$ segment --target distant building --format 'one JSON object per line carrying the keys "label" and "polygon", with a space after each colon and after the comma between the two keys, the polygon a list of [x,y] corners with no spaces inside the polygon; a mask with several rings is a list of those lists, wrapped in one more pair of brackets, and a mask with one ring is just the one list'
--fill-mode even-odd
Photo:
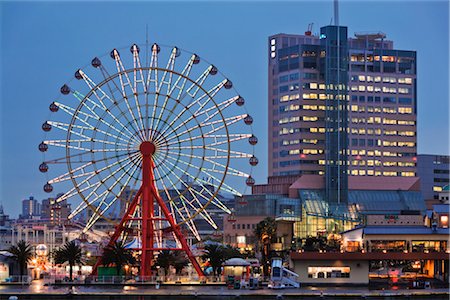
{"label": "distant building", "polygon": [[420,181],[421,191],[425,200],[427,203],[427,207],[431,208],[432,204],[439,203],[439,195],[443,190],[445,186],[449,184],[449,180],[450,176],[449,172],[450,168],[450,156],[446,155],[434,155],[422,154],[417,156],[417,164],[418,176],[420,177]]}
{"label": "distant building", "polygon": [[67,221],[69,216],[71,212],[71,206],[66,200],[60,201],[57,199],[64,194],[58,194],[56,198],[50,198],[42,200],[41,209],[41,219],[46,220],[51,224],[56,225],[62,224]]}
{"label": "distant building", "polygon": [[21,219],[31,219],[36,217],[40,217],[41,210],[40,203],[32,196],[31,195],[28,199],[24,199],[22,202],[22,213],[20,216]]}
{"label": "distant building", "polygon": [[0,250],[7,250],[11,245],[11,238],[10,238],[12,230],[12,221],[9,217],[9,215],[4,214],[4,210],[2,205],[0,205]]}

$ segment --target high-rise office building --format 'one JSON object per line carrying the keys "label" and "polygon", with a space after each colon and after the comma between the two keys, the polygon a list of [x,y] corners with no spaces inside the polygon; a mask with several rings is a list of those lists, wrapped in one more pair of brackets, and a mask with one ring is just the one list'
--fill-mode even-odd
{"label": "high-rise office building", "polygon": [[323,175],[326,197],[327,201],[333,203],[346,203],[348,195],[348,176],[415,177],[416,171],[416,53],[412,51],[396,50],[384,33],[366,33],[348,37],[346,26],[326,26],[321,28],[319,37],[307,33],[303,35],[277,34],[269,37],[268,65],[269,69],[269,102],[269,177],[277,176]]}

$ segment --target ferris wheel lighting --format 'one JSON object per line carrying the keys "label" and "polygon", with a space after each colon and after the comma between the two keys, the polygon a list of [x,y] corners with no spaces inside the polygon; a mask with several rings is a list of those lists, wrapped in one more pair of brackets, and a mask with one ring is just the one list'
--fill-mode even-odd
{"label": "ferris wheel lighting", "polygon": [[[41,128],[52,137],[39,144],[39,151],[46,152],[52,146],[60,158],[44,160],[38,168],[43,174],[57,169],[49,165],[66,163],[68,170],[47,181],[44,190],[53,192],[53,186],[68,182],[74,184],[57,201],[69,200],[79,196],[82,201],[70,214],[71,219],[88,209],[94,213],[86,220],[85,233],[101,218],[114,223],[108,216],[112,208],[120,201],[125,201],[126,210],[110,242],[130,239],[133,234],[141,237],[141,275],[147,277],[154,251],[164,248],[164,241],[167,236],[174,238],[179,248],[185,251],[199,274],[201,270],[192,255],[180,229],[183,225],[195,238],[201,239],[194,220],[203,219],[217,231],[218,227],[207,208],[210,204],[228,213],[232,213],[221,200],[220,192],[242,195],[234,185],[237,181],[242,188],[255,184],[251,174],[251,168],[259,163],[253,152],[244,150],[258,142],[248,126],[240,126],[241,119],[247,125],[253,125],[253,118],[239,107],[244,105],[245,101],[233,88],[233,82],[221,74],[215,66],[201,60],[197,54],[184,55],[178,47],[167,48],[156,44],[150,45],[151,55],[141,62],[139,45],[133,44],[124,52],[114,49],[107,54],[114,60],[106,59],[104,65],[97,56],[90,62],[96,71],[88,75],[85,70],[78,69],[74,75],[77,80],[60,88],[61,94],[71,96],[53,103],[49,107],[51,112],[60,111],[64,113],[52,115],[59,119],[45,122]],[[242,159],[249,163],[242,164],[238,163]]]}

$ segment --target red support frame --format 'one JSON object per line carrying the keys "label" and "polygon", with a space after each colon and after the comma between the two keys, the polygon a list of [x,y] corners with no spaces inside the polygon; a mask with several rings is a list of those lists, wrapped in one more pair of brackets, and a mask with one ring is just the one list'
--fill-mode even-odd
{"label": "red support frame", "polygon": [[[121,221],[117,226],[114,233],[109,242],[107,247],[112,245],[117,241],[121,234],[125,229],[128,222],[137,220],[141,220],[142,233],[141,234],[141,255],[140,276],[152,276],[151,270],[154,251],[171,250],[184,251],[200,277],[204,276],[199,264],[191,251],[187,242],[164,201],[160,196],[156,187],[154,175],[153,171],[154,167],[152,156],[155,151],[155,147],[152,142],[146,141],[139,146],[143,157],[142,168],[142,184],[129,206]],[[154,221],[163,220],[167,221],[180,244],[182,248],[165,248],[155,247],[154,242],[154,232],[155,234]],[[155,217],[154,212],[155,205],[159,206],[165,218]],[[141,218],[132,217],[133,216],[140,202]],[[93,269],[93,275],[96,275],[98,266],[102,264],[99,258]]]}

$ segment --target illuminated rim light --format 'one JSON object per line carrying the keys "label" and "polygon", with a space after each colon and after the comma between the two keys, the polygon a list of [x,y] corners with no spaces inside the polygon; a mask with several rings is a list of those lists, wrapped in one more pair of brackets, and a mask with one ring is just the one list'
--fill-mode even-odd
{"label": "illuminated rim light", "polygon": [[[101,217],[113,222],[105,213],[118,201],[123,201],[123,196],[127,188],[133,190],[142,184],[142,155],[138,148],[143,142],[150,141],[155,149],[153,154],[155,182],[177,223],[184,224],[198,237],[193,219],[198,216],[207,221],[214,228],[218,228],[206,209],[210,203],[226,212],[231,213],[218,197],[220,192],[243,196],[234,186],[237,180],[243,187],[255,184],[250,170],[258,161],[252,149],[258,140],[253,134],[251,126],[253,120],[243,107],[244,99],[237,93],[231,80],[223,76],[214,65],[208,63],[197,55],[185,52],[176,47],[163,47],[156,44],[140,47],[134,43],[128,51],[113,49],[106,57],[92,59],[90,66],[74,71],[74,80],[61,86],[59,99],[51,102],[50,111],[57,120],[44,121],[43,129],[46,133],[59,137],[45,140],[38,146],[41,152],[50,152],[49,146],[66,152],[61,158],[46,160],[41,164],[40,171],[47,174],[53,169],[49,165],[67,163],[67,173],[46,180],[45,191],[50,192],[60,183],[70,182],[74,185],[57,200],[62,201],[78,196],[83,200],[72,212],[70,219],[89,208],[95,213],[87,220],[86,231]],[[131,192],[125,201],[130,202],[132,198]],[[113,72],[106,68],[113,64]]]}

